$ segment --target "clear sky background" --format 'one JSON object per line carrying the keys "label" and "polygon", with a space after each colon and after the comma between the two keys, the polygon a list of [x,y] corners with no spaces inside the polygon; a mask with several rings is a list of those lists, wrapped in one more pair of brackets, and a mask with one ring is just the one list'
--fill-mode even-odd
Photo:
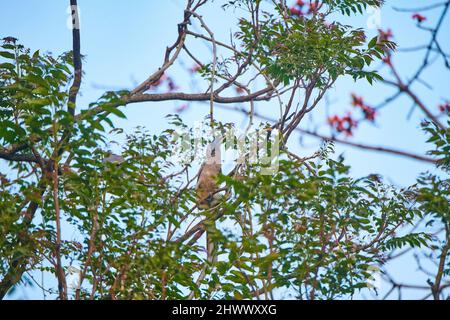
{"label": "clear sky background", "polygon": [[[177,34],[177,25],[183,17],[184,0],[79,0],[81,22],[82,54],[85,55],[83,84],[78,105],[84,107],[98,98],[106,90],[129,89],[142,81],[161,64],[165,48],[173,43]],[[67,26],[69,15],[68,0],[0,0],[0,38],[13,35],[25,46],[34,50],[49,51],[56,54],[71,50],[71,31]],[[418,128],[424,116],[417,107],[409,120],[405,118],[413,104],[408,98],[403,97],[379,112],[375,125],[363,123],[356,131],[351,141],[397,148],[419,154],[424,154],[428,147],[425,143],[426,138]],[[412,185],[420,172],[434,169],[429,164],[404,158],[337,145],[337,154],[344,154],[346,161],[352,168],[352,175],[356,177],[378,172],[386,177],[387,181],[400,186]],[[302,124],[303,128],[313,129],[319,126],[322,133],[330,134],[326,122],[326,114],[342,114],[352,110],[350,96],[352,92],[362,95],[369,104],[375,105],[395,91],[381,84],[370,85],[350,79],[341,79],[330,92],[328,97],[329,105],[322,104],[313,114],[313,118]],[[410,13],[396,13],[392,7],[412,7],[441,2],[440,0],[389,0],[381,13],[381,29],[391,28],[400,49],[429,43],[428,34],[417,29]],[[127,119],[117,121],[117,126],[129,131],[138,126],[143,126],[155,133],[159,133],[168,126],[164,117],[183,104],[183,102],[163,102],[159,103],[144,103],[127,106],[125,112]],[[433,112],[438,113],[438,104],[450,97],[448,70],[444,69],[441,61],[437,61],[424,75],[424,80],[433,85],[432,89],[417,84],[414,89]],[[218,39],[228,42],[231,30],[235,30],[238,12],[234,16],[231,11],[224,12],[220,7],[223,1],[217,0],[200,11]],[[412,75],[422,60],[423,53],[399,53],[395,55],[394,62],[403,76]],[[411,258],[396,262],[391,268],[397,281],[425,281],[415,272],[416,266]],[[186,70],[194,64],[184,55],[185,65],[177,64],[167,73],[174,78],[181,91],[192,91],[190,75]],[[316,139],[303,137],[303,145],[299,144],[300,136],[293,136],[289,146],[300,155],[308,155],[315,151],[320,142]],[[188,110],[180,115],[188,124],[201,120],[208,114],[209,110],[206,104],[190,104]],[[241,114],[220,110],[216,117],[225,122],[234,122],[240,126],[247,124]],[[257,104],[257,112],[276,119],[278,107],[273,103]],[[9,298],[42,298],[41,290],[30,288],[26,290],[18,290]],[[448,18],[441,30],[440,38],[444,50],[450,52],[450,27]],[[189,41],[188,46],[208,61],[209,48],[201,42]],[[368,15],[343,19],[346,23],[367,29]],[[435,25],[439,11],[425,12],[428,19],[425,24]],[[368,37],[377,35],[376,29],[368,29]],[[411,295],[406,297],[416,298],[420,296]]]}

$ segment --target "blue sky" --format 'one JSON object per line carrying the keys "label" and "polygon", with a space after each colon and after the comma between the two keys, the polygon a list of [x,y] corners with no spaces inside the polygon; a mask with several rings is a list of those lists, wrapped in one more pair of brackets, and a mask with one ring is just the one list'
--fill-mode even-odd
{"label": "blue sky", "polygon": [[[142,81],[161,64],[165,48],[173,43],[177,34],[177,24],[182,19],[184,0],[135,0],[131,1],[117,0],[79,0],[81,23],[82,53],[85,57],[82,95],[79,100],[79,106],[85,106],[94,101],[106,90],[127,89]],[[18,38],[22,44],[34,50],[48,51],[58,54],[71,49],[71,30],[66,26],[69,18],[68,1],[54,0],[0,0],[0,37],[11,36]],[[375,125],[365,123],[360,126],[351,141],[394,147],[420,154],[427,150],[426,138],[418,129],[423,114],[417,108],[409,121],[405,118],[413,103],[407,98],[403,97],[381,111]],[[412,184],[420,172],[433,169],[430,165],[418,161],[337,145],[337,154],[343,153],[355,177],[380,172],[388,181],[402,186]],[[416,28],[410,13],[399,14],[392,9],[392,5],[410,7],[439,2],[434,0],[389,0],[381,13],[381,25],[383,29],[392,28],[400,48],[405,48],[427,43],[428,35]],[[365,97],[366,102],[376,105],[393,92],[391,88],[378,84],[371,86],[360,81],[355,83],[352,79],[341,79],[330,92],[328,98],[331,103],[328,112],[340,114],[352,110],[349,93],[354,92]],[[156,133],[166,128],[165,115],[174,112],[183,102],[140,103],[126,107],[127,120],[118,120],[117,125],[130,131],[137,126],[143,126]],[[449,97],[448,71],[443,70],[441,62],[436,62],[425,74],[425,80],[434,85],[432,90],[418,84],[414,89],[437,114],[437,104]],[[215,33],[216,38],[226,42],[230,36],[230,28],[236,27],[236,17],[229,11],[225,12],[220,9],[220,1],[216,1],[200,11]],[[400,52],[393,59],[401,74],[408,76],[413,73],[417,64],[421,62],[421,54]],[[299,135],[290,140],[290,147],[301,155],[309,155],[317,149],[318,141],[304,136],[304,145],[299,144]],[[188,123],[201,120],[209,113],[206,104],[193,104],[181,117]],[[174,77],[181,88],[190,91],[190,75],[179,63],[168,74]],[[217,118],[225,122],[246,123],[240,114],[218,110]],[[323,104],[313,115],[316,124],[322,125],[321,133],[329,134],[329,130],[324,126],[327,110]],[[413,261],[409,260],[393,267],[400,279],[408,279],[412,276],[401,271],[406,267],[415,268]],[[444,49],[450,50],[449,22],[447,18],[440,35]],[[189,46],[207,60],[209,48],[200,42],[188,42]],[[365,28],[368,16],[345,18],[346,23]],[[270,104],[258,104],[257,111],[271,117],[278,116]],[[40,298],[39,291],[29,290],[24,293],[20,292],[16,297]],[[434,23],[438,12],[433,11],[425,13],[429,21]],[[189,68],[193,64],[184,56],[183,60]],[[376,36],[376,30],[368,30],[368,36]],[[311,129],[311,123],[306,122],[302,127]]]}

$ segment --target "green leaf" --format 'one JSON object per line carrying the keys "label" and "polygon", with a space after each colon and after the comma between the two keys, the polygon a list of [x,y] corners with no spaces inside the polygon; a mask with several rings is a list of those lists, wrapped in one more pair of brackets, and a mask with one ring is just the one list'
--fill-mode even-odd
{"label": "green leaf", "polygon": [[14,69],[16,68],[14,64],[8,63],[0,63],[0,69],[16,70]]}
{"label": "green leaf", "polygon": [[13,53],[5,51],[0,51],[0,56],[4,57],[5,58],[15,60],[15,55]]}
{"label": "green leaf", "polygon": [[118,109],[118,107],[113,106],[106,104],[102,106],[102,109],[111,113],[119,117],[120,118],[125,119],[126,117],[126,116],[123,112]]}
{"label": "green leaf", "polygon": [[369,50],[370,49],[376,46],[378,42],[378,36],[374,36],[376,37],[373,37],[370,41],[368,45]]}

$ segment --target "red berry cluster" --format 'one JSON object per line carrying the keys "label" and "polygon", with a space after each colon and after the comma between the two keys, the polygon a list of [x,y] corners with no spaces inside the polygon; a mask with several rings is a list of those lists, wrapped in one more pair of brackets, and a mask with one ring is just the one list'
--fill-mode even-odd
{"label": "red berry cluster", "polygon": [[374,122],[376,114],[376,110],[373,108],[364,103],[363,98],[358,96],[354,94],[352,94],[352,105],[355,107],[359,108],[363,111],[364,117],[367,120]]}
{"label": "red berry cluster", "polygon": [[336,131],[340,133],[343,132],[348,136],[352,136],[353,135],[353,131],[357,126],[357,121],[356,121],[352,118],[350,113],[347,113],[344,117],[340,117],[336,115],[333,116],[328,118],[328,122]]}
{"label": "red berry cluster", "polygon": [[416,20],[419,23],[421,23],[426,20],[426,17],[418,13],[415,13],[412,17],[412,19]]}
{"label": "red berry cluster", "polygon": [[450,102],[447,102],[444,104],[439,105],[439,109],[442,113],[447,112],[445,113],[450,113]]}
{"label": "red berry cluster", "polygon": [[298,17],[310,14],[316,11],[320,5],[319,6],[314,2],[309,3],[308,5],[302,0],[297,0],[295,4],[289,9],[292,16],[294,17]]}

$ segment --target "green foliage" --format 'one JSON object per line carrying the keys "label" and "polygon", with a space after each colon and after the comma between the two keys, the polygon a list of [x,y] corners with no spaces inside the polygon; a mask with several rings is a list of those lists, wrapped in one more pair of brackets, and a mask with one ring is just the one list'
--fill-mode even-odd
{"label": "green foliage", "polygon": [[[328,299],[352,296],[357,290],[367,287],[370,266],[382,265],[386,254],[392,250],[406,246],[430,246],[431,237],[429,232],[405,233],[404,229],[424,217],[438,219],[448,225],[449,201],[449,181],[433,175],[423,175],[415,188],[400,190],[369,177],[353,179],[342,159],[333,160],[332,145],[325,146],[317,159],[301,161],[282,153],[278,172],[273,175],[263,175],[256,165],[244,164],[235,175],[221,175],[220,182],[226,193],[215,212],[216,228],[203,218],[212,215],[197,208],[195,202],[195,178],[198,168],[188,165],[181,167],[171,161],[173,128],[187,128],[179,117],[171,116],[172,129],[155,136],[141,128],[125,136],[118,155],[112,155],[110,136],[115,133],[122,137],[122,130],[114,127],[113,117],[126,117],[118,108],[128,91],[108,92],[74,118],[67,111],[70,76],[70,53],[57,58],[38,52],[32,53],[16,43],[3,43],[0,52],[0,140],[2,151],[22,143],[21,156],[41,155],[41,159],[31,158],[8,162],[12,174],[0,178],[0,280],[6,277],[13,262],[24,256],[25,270],[55,272],[56,230],[54,183],[46,170],[55,166],[57,187],[56,195],[64,223],[76,230],[75,236],[65,235],[61,247],[64,266],[79,265],[84,282],[78,292],[82,298],[109,299],[183,299],[192,291],[197,298],[251,299],[258,293],[280,292],[293,294],[298,298]],[[239,36],[244,47],[269,76],[282,82],[308,81],[313,88],[324,88],[342,74],[372,81],[380,76],[364,69],[376,58],[380,58],[386,48],[393,49],[393,43],[379,43],[375,37],[367,45],[363,32],[337,23],[326,24],[326,14],[305,18],[282,17],[265,13],[255,44],[253,24],[241,19]],[[196,283],[198,275],[207,264],[201,236],[185,239],[186,231],[198,221],[203,221],[203,229],[210,229],[219,254],[217,263],[209,266],[207,275],[200,283]],[[426,126],[436,147],[432,154],[439,158],[439,166],[448,172],[449,158],[449,133],[431,126]],[[367,5],[377,5],[380,1],[325,1],[331,10],[338,9],[347,14],[361,10]],[[28,203],[36,203],[39,208],[34,218],[27,215]],[[208,64],[201,72],[206,76],[211,70]],[[235,1],[228,4],[248,4],[248,1]],[[219,128],[227,128],[224,124],[217,123]]]}
{"label": "green foliage", "polygon": [[[117,289],[122,297],[138,299],[149,298],[161,298],[161,276],[168,273],[169,288],[165,289],[168,295],[173,298],[181,298],[178,285],[191,285],[187,277],[192,271],[196,257],[185,255],[183,247],[164,241],[164,232],[169,224],[177,224],[192,197],[190,191],[173,198],[177,191],[174,185],[166,183],[163,174],[172,167],[168,160],[168,135],[154,136],[143,131],[139,131],[127,137],[122,153],[123,162],[110,162],[106,160],[109,154],[97,149],[88,150],[92,155],[87,162],[84,154],[74,158],[76,171],[68,173],[64,179],[65,196],[62,205],[70,223],[78,227],[80,233],[85,241],[78,251],[71,253],[76,261],[85,262],[88,258],[87,252],[91,241],[95,242],[96,254],[90,267],[93,273],[103,272],[105,277],[102,284],[106,289],[114,286],[118,273],[127,272],[127,278]],[[172,283],[172,277],[180,280]],[[126,265],[128,270],[121,270]],[[185,261],[184,267],[179,263]],[[91,238],[94,229],[95,237]]]}
{"label": "green foliage", "polygon": [[[257,32],[253,22],[244,19],[240,19],[240,31],[236,35],[242,42],[246,52],[253,52],[255,59],[266,73],[275,79],[280,81],[286,85],[295,80],[300,80],[319,88],[331,83],[341,75],[351,75],[355,80],[363,78],[372,83],[374,79],[382,79],[376,72],[366,70],[376,58],[380,59],[386,50],[394,48],[394,44],[388,41],[379,42],[375,36],[364,49],[366,38],[363,30],[335,22],[331,23],[327,21],[328,14],[319,14],[311,16],[287,17],[282,9],[278,8],[279,14],[265,13]],[[349,9],[348,4],[344,2],[329,2],[333,6],[344,6]],[[355,7],[362,6],[360,1]]]}
{"label": "green foliage", "polygon": [[[428,216],[427,226],[443,226],[445,231],[444,239],[438,239],[432,247],[439,252],[447,252],[443,258],[444,266],[443,272],[446,276],[450,275],[450,264],[448,260],[450,257],[450,250],[445,249],[450,238],[450,140],[450,129],[441,129],[435,124],[427,122],[423,124],[423,129],[427,132],[430,137],[427,142],[433,143],[436,148],[428,153],[437,157],[437,167],[443,170],[444,174],[423,173],[418,179],[418,183],[414,190],[415,198],[418,207],[422,213]],[[450,120],[447,120],[447,124],[450,125]]]}
{"label": "green foliage", "polygon": [[[64,152],[70,150],[70,157],[77,159],[83,158],[82,164],[86,166],[94,161],[90,157],[104,140],[103,133],[105,129],[102,122],[112,125],[110,117],[85,115],[82,120],[76,122],[72,115],[66,111],[68,107],[68,89],[71,78],[71,54],[64,54],[56,58],[48,54],[42,54],[38,51],[33,53],[16,42],[5,41],[0,48],[0,138],[0,152],[6,152],[17,146],[20,160],[8,162],[8,167],[12,172],[6,176],[0,174],[1,181],[0,188],[0,275],[6,275],[12,263],[20,257],[25,257],[28,262],[27,267],[33,268],[43,259],[44,255],[51,256],[54,251],[55,229],[54,204],[51,197],[46,191],[51,184],[50,177],[43,171],[51,162],[70,159]],[[112,103],[116,103],[124,93],[106,93],[93,107],[99,107],[119,116],[123,116],[120,111],[109,108]],[[28,212],[27,204],[32,201],[42,208],[39,212],[42,221],[40,225]],[[74,138],[64,147],[62,154],[55,151],[70,131]],[[67,243],[68,248],[62,247],[67,252],[71,251],[71,243]],[[65,197],[66,190],[61,189],[61,198]]]}
{"label": "green foliage", "polygon": [[435,218],[442,221],[445,226],[450,226],[450,179],[449,175],[450,171],[450,129],[441,129],[434,124],[427,122],[423,124],[423,129],[431,136],[427,141],[434,144],[435,149],[428,153],[437,157],[437,167],[443,170],[445,174],[441,175],[426,173],[422,174],[419,178],[416,193],[416,199],[420,207],[421,211],[434,217],[428,224],[433,224]]}
{"label": "green foliage", "polygon": [[[274,176],[253,175],[240,182],[224,176],[224,180],[233,187],[235,196],[243,199],[241,206],[231,209],[228,216],[243,231],[227,233],[223,240],[224,252],[234,248],[238,253],[229,253],[229,263],[222,269],[229,274],[246,273],[245,277],[230,277],[223,274],[230,283],[231,291],[224,295],[229,298],[247,296],[249,288],[241,286],[237,296],[235,280],[242,284],[252,282],[262,284],[271,274],[274,282],[266,284],[272,288],[289,288],[297,293],[297,298],[308,299],[312,293],[315,297],[330,299],[353,294],[356,290],[367,286],[366,282],[370,275],[367,271],[370,266],[382,263],[383,257],[387,249],[397,248],[407,245],[426,245],[427,234],[410,234],[406,237],[396,237],[394,231],[400,226],[411,225],[418,214],[402,192],[368,179],[353,180],[348,175],[349,168],[340,163],[327,158],[321,163],[309,162],[309,170],[302,164],[285,160],[280,163],[280,171]],[[248,219],[251,215],[255,225],[251,226]],[[235,243],[230,244],[230,239],[234,239]]]}
{"label": "green foliage", "polygon": [[7,61],[0,64],[0,125],[2,129],[0,133],[0,144],[5,145],[26,142],[30,136],[40,136],[45,144],[50,137],[47,129],[52,125],[52,120],[55,116],[64,123],[70,123],[72,120],[62,108],[67,100],[67,94],[63,91],[69,80],[70,75],[69,64],[69,56],[65,55],[55,59],[49,55],[41,55],[39,50],[32,54],[20,45],[7,43],[0,47],[1,56]]}
{"label": "green foliage", "polygon": [[429,154],[434,156],[438,159],[438,167],[446,171],[450,171],[450,129],[448,129],[450,125],[450,120],[447,120],[447,125],[447,129],[440,129],[436,124],[428,122],[424,122],[422,126],[425,132],[426,131],[431,137],[426,141],[435,145],[435,150],[430,151]]}
{"label": "green foliage", "polygon": [[381,7],[384,1],[385,0],[324,0],[323,3],[329,6],[330,10],[338,9],[343,14],[349,15],[358,13],[363,14],[364,10],[366,10],[368,6]]}

